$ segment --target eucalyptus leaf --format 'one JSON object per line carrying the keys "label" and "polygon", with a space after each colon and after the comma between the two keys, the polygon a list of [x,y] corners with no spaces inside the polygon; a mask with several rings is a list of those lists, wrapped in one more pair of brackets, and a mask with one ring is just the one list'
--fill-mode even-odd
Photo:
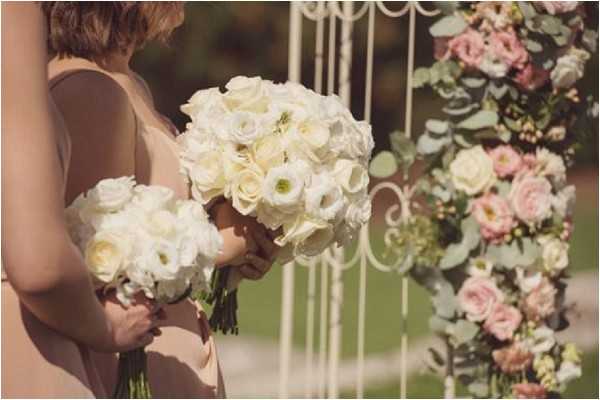
{"label": "eucalyptus leaf", "polygon": [[451,192],[448,190],[439,185],[437,185],[432,188],[431,193],[438,198],[443,202],[447,202],[450,200],[451,196]]}
{"label": "eucalyptus leaf", "polygon": [[435,134],[440,135],[446,134],[449,128],[449,125],[447,121],[443,121],[435,119],[430,119],[426,121],[425,126],[428,132]]}
{"label": "eucalyptus leaf", "polygon": [[455,340],[457,345],[465,343],[471,340],[476,336],[479,331],[479,327],[474,323],[463,319],[459,319],[454,325],[453,336]]}
{"label": "eucalyptus leaf", "polygon": [[428,68],[420,67],[415,70],[413,75],[413,79],[412,83],[414,88],[418,88],[422,87],[430,81],[430,75],[429,70]]}
{"label": "eucalyptus leaf", "polygon": [[532,52],[534,53],[538,53],[542,51],[543,50],[543,46],[538,42],[531,39],[527,39],[525,43],[527,49]]}
{"label": "eucalyptus leaf", "polygon": [[388,151],[382,151],[374,157],[370,164],[369,168],[369,172],[373,177],[380,178],[385,178],[389,177],[393,175],[397,172],[398,168],[398,164],[396,158],[392,152]]}
{"label": "eucalyptus leaf", "polygon": [[452,107],[446,106],[442,108],[442,111],[447,114],[453,116],[458,116],[467,114],[478,107],[479,106],[475,103],[470,103],[472,104],[467,104],[466,106],[456,107]]}
{"label": "eucalyptus leaf", "polygon": [[451,322],[446,319],[441,317],[437,315],[432,315],[429,319],[429,327],[432,332],[435,333],[439,334],[444,335],[447,333],[447,329],[451,324]]}
{"label": "eucalyptus leaf", "polygon": [[460,3],[459,1],[436,1],[435,3],[434,1],[435,8],[440,10],[443,14],[448,15],[450,15],[454,13],[454,12],[458,7]]}
{"label": "eucalyptus leaf", "polygon": [[447,284],[441,286],[437,293],[433,296],[432,301],[437,315],[440,317],[449,319],[454,317],[455,313],[457,309],[457,300],[453,289],[451,285],[446,282]]}
{"label": "eucalyptus leaf", "polygon": [[479,88],[483,86],[488,81],[484,78],[465,77],[461,79],[461,82],[466,86],[473,89]]}
{"label": "eucalyptus leaf", "polygon": [[479,229],[479,225],[473,217],[467,217],[461,223],[461,229],[463,236],[461,242],[452,244],[447,247],[444,255],[440,261],[440,268],[444,270],[453,268],[463,263],[468,257],[471,251],[478,246],[481,239]]}
{"label": "eucalyptus leaf", "polygon": [[467,388],[470,393],[479,398],[487,398],[489,395],[489,388],[487,384],[483,382],[474,382],[470,384],[469,384]]}
{"label": "eucalyptus leaf", "polygon": [[480,110],[468,118],[460,122],[457,127],[470,130],[476,130],[484,128],[489,127],[495,126],[498,122],[498,115],[496,112],[488,110]]}
{"label": "eucalyptus leaf", "polygon": [[401,131],[395,131],[390,134],[391,149],[396,156],[396,160],[402,169],[405,176],[407,175],[408,171],[416,159],[417,152],[415,143]]}
{"label": "eucalyptus leaf", "polygon": [[530,2],[521,1],[517,2],[517,3],[522,14],[525,19],[530,19],[534,18],[537,14],[536,10]]}
{"label": "eucalyptus leaf", "polygon": [[474,145],[468,141],[464,136],[464,135],[459,134],[455,134],[454,136],[453,134],[453,138],[455,142],[455,143],[464,148],[470,148]]}
{"label": "eucalyptus leaf", "polygon": [[451,137],[447,136],[439,138],[435,138],[431,137],[428,133],[423,133],[419,138],[417,144],[417,150],[419,154],[428,155],[432,154],[437,153],[445,146],[451,142]]}
{"label": "eucalyptus leaf", "polygon": [[494,98],[499,99],[500,99],[506,95],[508,91],[508,85],[504,84],[497,86],[494,82],[490,82],[490,83],[487,88],[487,90],[491,93]]}
{"label": "eucalyptus leaf", "polygon": [[560,33],[562,24],[559,18],[549,15],[541,15],[540,18],[540,27],[543,32],[550,35],[557,35]]}
{"label": "eucalyptus leaf", "polygon": [[536,244],[529,238],[525,238],[521,241],[522,245],[522,249],[520,249],[517,241],[513,240],[510,244],[492,245],[488,246],[486,253],[486,258],[508,269],[514,269],[516,266],[527,267],[533,264],[540,257],[541,253],[540,246]]}
{"label": "eucalyptus leaf", "polygon": [[434,37],[442,37],[455,36],[461,33],[466,29],[468,25],[465,20],[461,17],[454,15],[449,15],[442,18],[432,25],[429,30],[431,35]]}
{"label": "eucalyptus leaf", "polygon": [[517,121],[508,117],[504,116],[503,119],[504,124],[512,131],[515,132],[519,132],[521,131],[521,127],[520,124],[517,123]]}

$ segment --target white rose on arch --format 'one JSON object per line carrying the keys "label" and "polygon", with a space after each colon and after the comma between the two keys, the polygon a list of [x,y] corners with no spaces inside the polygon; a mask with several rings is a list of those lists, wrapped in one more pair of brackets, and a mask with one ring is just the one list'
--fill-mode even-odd
{"label": "white rose on arch", "polygon": [[451,180],[455,188],[462,191],[471,196],[485,191],[495,183],[496,179],[493,160],[489,156],[482,146],[478,145],[471,148],[459,151],[455,158],[451,163],[449,168]]}
{"label": "white rose on arch", "polygon": [[590,58],[590,54],[585,50],[574,48],[570,48],[568,52],[557,60],[556,64],[550,74],[550,77],[555,88],[569,88],[574,85],[577,81],[583,77],[586,61]]}

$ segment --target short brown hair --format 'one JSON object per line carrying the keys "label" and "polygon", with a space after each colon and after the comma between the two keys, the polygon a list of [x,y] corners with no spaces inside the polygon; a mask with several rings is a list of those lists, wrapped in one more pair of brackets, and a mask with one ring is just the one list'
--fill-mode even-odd
{"label": "short brown hair", "polygon": [[58,1],[56,2],[42,2],[41,6],[47,19],[49,51],[60,56],[75,56],[95,60],[100,59],[115,52],[125,52],[133,46],[136,50],[144,46],[148,41],[155,40],[165,42],[175,28],[174,20],[183,12],[183,3],[177,2],[68,2]]}

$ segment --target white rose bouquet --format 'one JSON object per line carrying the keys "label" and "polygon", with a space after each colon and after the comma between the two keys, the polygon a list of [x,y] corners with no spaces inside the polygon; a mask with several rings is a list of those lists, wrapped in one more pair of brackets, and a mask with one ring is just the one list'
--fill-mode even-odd
{"label": "white rose bouquet", "polygon": [[[102,287],[106,290],[115,288],[119,301],[128,306],[136,293],[143,292],[145,296],[163,304],[175,303],[183,299],[193,292],[208,290],[215,259],[222,247],[222,238],[215,226],[210,223],[202,206],[194,201],[176,200],[173,192],[166,187],[137,185],[131,177],[102,180],[85,194],[80,195],[66,211],[67,219],[73,241],[81,249],[90,272],[98,287]],[[113,396],[119,398],[149,398],[150,392],[146,376],[146,362],[144,349],[137,349],[119,355],[119,381]]]}
{"label": "white rose bouquet", "polygon": [[[241,214],[256,217],[261,224],[279,233],[274,242],[280,247],[279,260],[285,263],[298,256],[316,256],[333,243],[345,244],[370,217],[371,206],[367,191],[369,182],[367,168],[374,145],[370,125],[363,121],[357,121],[336,96],[323,96],[292,82],[278,84],[256,77],[237,76],[228,82],[224,94],[217,87],[196,92],[181,110],[192,118],[184,134],[178,138],[182,148],[181,166],[191,185],[193,198],[204,204],[223,196]],[[235,282],[224,289],[227,277],[219,277],[211,301],[216,303],[210,325],[226,332],[235,324]],[[233,296],[222,296],[224,290],[229,290]],[[228,274],[228,269],[221,269],[219,273]]]}

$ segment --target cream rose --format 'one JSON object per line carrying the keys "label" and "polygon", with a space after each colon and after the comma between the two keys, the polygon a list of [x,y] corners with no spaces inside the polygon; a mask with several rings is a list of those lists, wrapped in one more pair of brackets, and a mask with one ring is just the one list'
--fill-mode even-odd
{"label": "cream rose", "polygon": [[99,182],[94,188],[89,190],[87,194],[89,202],[93,205],[94,208],[104,211],[116,211],[123,207],[131,198],[133,194],[133,188],[135,184],[133,177],[120,177],[122,178],[110,179],[105,179]]}
{"label": "cream rose", "polygon": [[226,85],[227,91],[223,98],[224,101],[230,110],[241,110],[259,113],[263,113],[267,111],[268,107],[268,97],[262,81],[260,77],[252,77],[238,76],[231,79]]}
{"label": "cream rose", "polygon": [[285,162],[285,147],[280,135],[276,134],[272,134],[261,138],[252,144],[251,149],[251,156],[255,163],[266,173],[270,169],[279,166]]}
{"label": "cream rose", "polygon": [[174,193],[170,188],[159,186],[150,186],[138,185],[134,190],[134,195],[132,199],[132,203],[137,206],[148,212],[150,212],[165,208],[173,207],[175,199]]}
{"label": "cream rose", "polygon": [[583,77],[586,62],[590,58],[590,54],[584,50],[571,47],[567,53],[558,59],[554,68],[550,73],[550,77],[555,88],[568,88],[574,85],[577,81]]}
{"label": "cream rose", "polygon": [[224,161],[222,152],[218,150],[213,150],[205,153],[197,159],[195,163],[188,173],[191,181],[192,194],[194,198],[204,204],[213,198],[223,194],[226,184],[224,169]]}
{"label": "cream rose", "polygon": [[538,239],[538,241],[542,246],[542,257],[544,269],[552,275],[556,274],[565,269],[569,263],[568,253],[569,249],[569,244],[566,242],[554,237],[547,236],[543,236]]}
{"label": "cream rose", "polygon": [[367,170],[360,164],[356,162],[344,159],[340,159],[335,162],[334,169],[334,176],[337,182],[345,192],[351,195],[357,194],[367,189],[369,182],[369,178]]}
{"label": "cream rose", "polygon": [[84,251],[84,257],[87,265],[93,275],[99,280],[104,283],[108,283],[113,282],[126,267],[127,260],[131,251],[131,247],[127,235],[116,231],[101,231],[94,235],[87,244]]}
{"label": "cream rose", "polygon": [[293,244],[296,249],[295,253],[301,254],[307,256],[314,256],[319,254],[330,244],[333,237],[333,229],[331,224],[321,221],[311,219],[304,216],[300,216],[292,223],[283,225],[283,235],[276,239],[275,243],[282,247],[290,243]]}
{"label": "cream rose", "polygon": [[255,165],[253,166],[248,166],[236,175],[231,184],[230,190],[234,208],[242,214],[247,215],[252,214],[255,210],[258,203],[262,197],[262,186],[264,178],[262,171]]}
{"label": "cream rose", "polygon": [[496,179],[493,160],[485,151],[482,146],[478,145],[469,149],[460,150],[456,157],[451,163],[449,168],[452,182],[456,189],[463,191],[469,195],[474,195],[484,191],[492,185]]}

